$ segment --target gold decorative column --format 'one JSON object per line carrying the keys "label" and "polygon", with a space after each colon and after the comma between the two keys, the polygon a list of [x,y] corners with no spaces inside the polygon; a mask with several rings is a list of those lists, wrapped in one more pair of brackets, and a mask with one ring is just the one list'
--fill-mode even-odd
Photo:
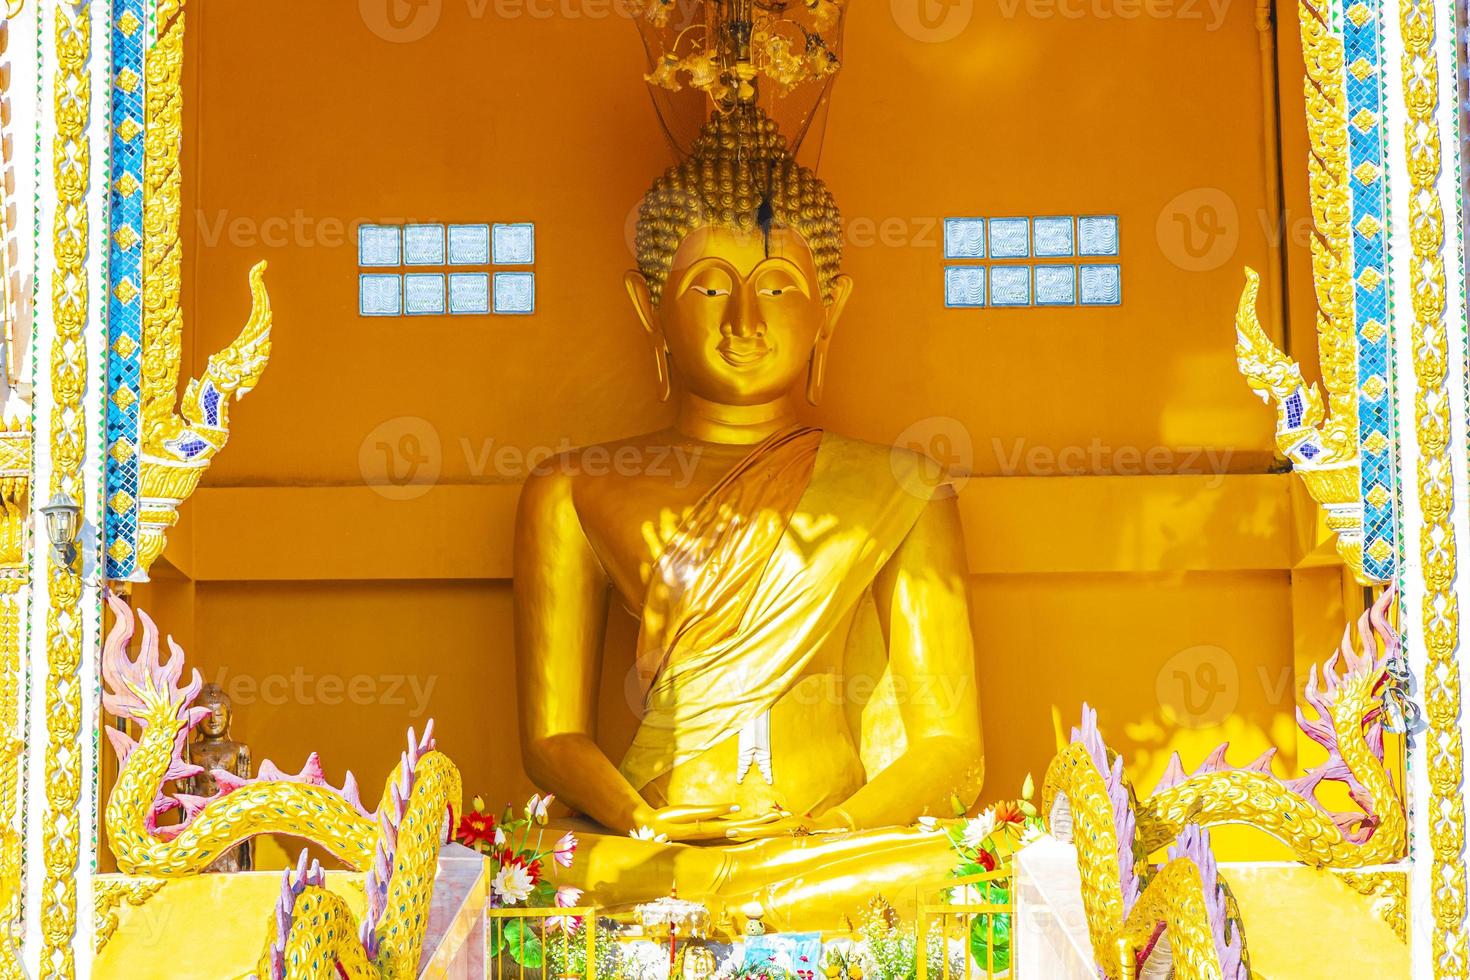
{"label": "gold decorative column", "polygon": [[21,646],[25,632],[28,577],[28,524],[32,459],[32,432],[29,418],[0,423],[0,979],[21,976],[19,957],[22,902],[22,838],[19,831],[21,762],[24,746],[21,736]]}
{"label": "gold decorative column", "polygon": [[[1436,53],[1437,12],[1430,0],[1401,0],[1400,21],[1403,47],[1401,66],[1405,108],[1405,153],[1408,177],[1407,222],[1412,250],[1409,287],[1413,314],[1414,433],[1418,448],[1416,490],[1423,518],[1416,530],[1424,589],[1418,612],[1426,661],[1422,687],[1427,727],[1422,737],[1424,761],[1428,771],[1429,799],[1418,804],[1427,808],[1430,894],[1433,918],[1433,963],[1436,978],[1461,978],[1467,975],[1465,828],[1463,773],[1464,745],[1460,734],[1461,684],[1457,655],[1460,642],[1456,591],[1457,557],[1453,481],[1456,462],[1449,401],[1454,397],[1448,375],[1450,326],[1447,322],[1444,212],[1440,197],[1440,182],[1444,179],[1439,117],[1442,90]],[[1456,92],[1452,77],[1446,91]]]}
{"label": "gold decorative column", "polygon": [[[49,287],[54,334],[49,354],[52,405],[49,418],[50,494],[63,493],[78,503],[85,499],[83,469],[89,424],[83,398],[88,382],[87,324],[91,283],[86,263],[90,238],[91,147],[88,131],[91,115],[92,12],[89,3],[57,2],[54,6],[55,51],[54,94],[55,137],[51,148],[56,210],[53,225],[54,266]],[[77,881],[83,818],[81,807],[83,770],[82,723],[84,683],[79,674],[83,649],[82,579],[79,567],[58,565],[53,557],[40,572],[48,577],[44,706],[47,733],[44,754],[43,883],[41,895],[41,975],[68,977],[77,975],[73,943],[77,925]]]}

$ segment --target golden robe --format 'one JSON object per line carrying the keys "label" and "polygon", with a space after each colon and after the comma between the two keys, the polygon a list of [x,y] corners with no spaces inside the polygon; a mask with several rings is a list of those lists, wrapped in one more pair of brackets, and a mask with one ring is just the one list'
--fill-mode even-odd
{"label": "golden robe", "polygon": [[[905,538],[941,484],[933,461],[909,451],[865,443],[800,426],[773,436],[758,446],[692,508],[653,567],[641,614],[636,663],[645,714],[619,769],[637,790],[731,738],[774,706],[800,679],[815,655],[829,640],[872,651],[877,624],[869,601],[865,615],[856,614],[875,577]],[[606,909],[653,900],[677,884],[678,894],[713,906],[759,899],[782,925],[801,921],[777,910],[803,904],[801,896],[830,887],[832,875],[868,880],[874,861],[899,860],[906,880],[937,878],[953,863],[942,835],[890,828],[846,833],[761,839],[739,844],[673,844],[586,834],[570,878]],[[903,731],[888,687],[880,680],[851,733],[870,777],[903,751]],[[774,768],[780,773],[782,745],[774,744]]]}

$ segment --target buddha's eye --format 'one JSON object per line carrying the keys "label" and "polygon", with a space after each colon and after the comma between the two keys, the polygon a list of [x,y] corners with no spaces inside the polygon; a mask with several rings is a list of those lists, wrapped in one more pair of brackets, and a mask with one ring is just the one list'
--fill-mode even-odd
{"label": "buddha's eye", "polygon": [[687,291],[696,297],[705,298],[714,298],[730,296],[733,286],[730,276],[721,270],[711,269],[696,277],[688,284]]}
{"label": "buddha's eye", "polygon": [[786,290],[786,287],[774,287],[772,288],[764,288],[759,291],[760,295],[770,297],[781,297]]}

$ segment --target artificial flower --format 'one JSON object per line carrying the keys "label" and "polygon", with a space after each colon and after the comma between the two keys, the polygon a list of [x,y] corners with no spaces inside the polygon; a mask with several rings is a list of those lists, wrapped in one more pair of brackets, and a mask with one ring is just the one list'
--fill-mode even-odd
{"label": "artificial flower", "polygon": [[807,4],[814,26],[819,33],[826,31],[836,24],[839,12],[839,6],[832,0],[808,0]]}
{"label": "artificial flower", "polygon": [[719,75],[720,71],[715,52],[690,54],[684,61],[683,66],[688,73],[691,86],[707,91],[719,82]]}
{"label": "artificial flower", "polygon": [[665,54],[660,59],[652,71],[644,76],[648,83],[664,88],[670,91],[679,91],[682,87],[677,77],[677,72],[681,65],[680,59],[670,54]]}
{"label": "artificial flower", "polygon": [[668,842],[667,834],[654,831],[651,827],[643,826],[635,830],[630,832],[629,836],[634,839],[641,840],[646,840],[658,842]]}
{"label": "artificial flower", "polygon": [[987,810],[985,813],[966,822],[961,837],[962,844],[967,848],[976,849],[995,831],[997,820],[994,810]]}
{"label": "artificial flower", "polygon": [[[584,892],[580,889],[572,886],[559,886],[556,891],[554,899],[557,908],[569,908],[576,907]],[[553,930],[561,930],[571,933],[581,925],[582,916],[552,916],[547,918],[546,923],[547,928]]]}
{"label": "artificial flower", "polygon": [[475,847],[482,843],[490,843],[498,831],[493,815],[475,811],[464,813],[459,823],[456,835],[457,839],[466,846]]}
{"label": "artificial flower", "polygon": [[990,810],[993,815],[996,823],[1001,825],[1008,824],[1019,824],[1024,822],[1026,816],[1016,801],[999,801]]}
{"label": "artificial flower", "polygon": [[492,891],[501,901],[508,905],[514,905],[527,899],[533,890],[535,883],[527,868],[518,861],[503,864],[492,881]]}
{"label": "artificial flower", "polygon": [[494,846],[502,848],[507,844],[507,836],[502,826],[496,826],[494,832]]}
{"label": "artificial flower", "polygon": [[577,838],[571,831],[567,831],[555,844],[553,850],[553,856],[556,863],[563,868],[570,868],[573,862],[573,857],[578,844]]}
{"label": "artificial flower", "polygon": [[528,820],[532,820],[543,826],[547,821],[547,812],[550,804],[555,798],[553,794],[549,794],[543,797],[536,793],[528,802],[525,808],[525,815]]}

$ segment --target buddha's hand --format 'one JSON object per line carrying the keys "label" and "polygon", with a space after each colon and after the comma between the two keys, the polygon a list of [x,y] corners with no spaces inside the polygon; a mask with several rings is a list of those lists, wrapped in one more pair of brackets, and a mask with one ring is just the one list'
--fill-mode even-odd
{"label": "buddha's hand", "polygon": [[725,821],[727,840],[742,841],[781,836],[801,836],[817,833],[854,830],[853,820],[841,808],[833,808],[820,815],[796,814],[777,808],[768,813],[741,818],[735,817]]}
{"label": "buddha's hand", "polygon": [[677,805],[658,808],[641,807],[633,814],[634,825],[632,836],[645,839],[679,841],[726,839],[728,830],[739,813],[739,806],[732,803],[720,805]]}

